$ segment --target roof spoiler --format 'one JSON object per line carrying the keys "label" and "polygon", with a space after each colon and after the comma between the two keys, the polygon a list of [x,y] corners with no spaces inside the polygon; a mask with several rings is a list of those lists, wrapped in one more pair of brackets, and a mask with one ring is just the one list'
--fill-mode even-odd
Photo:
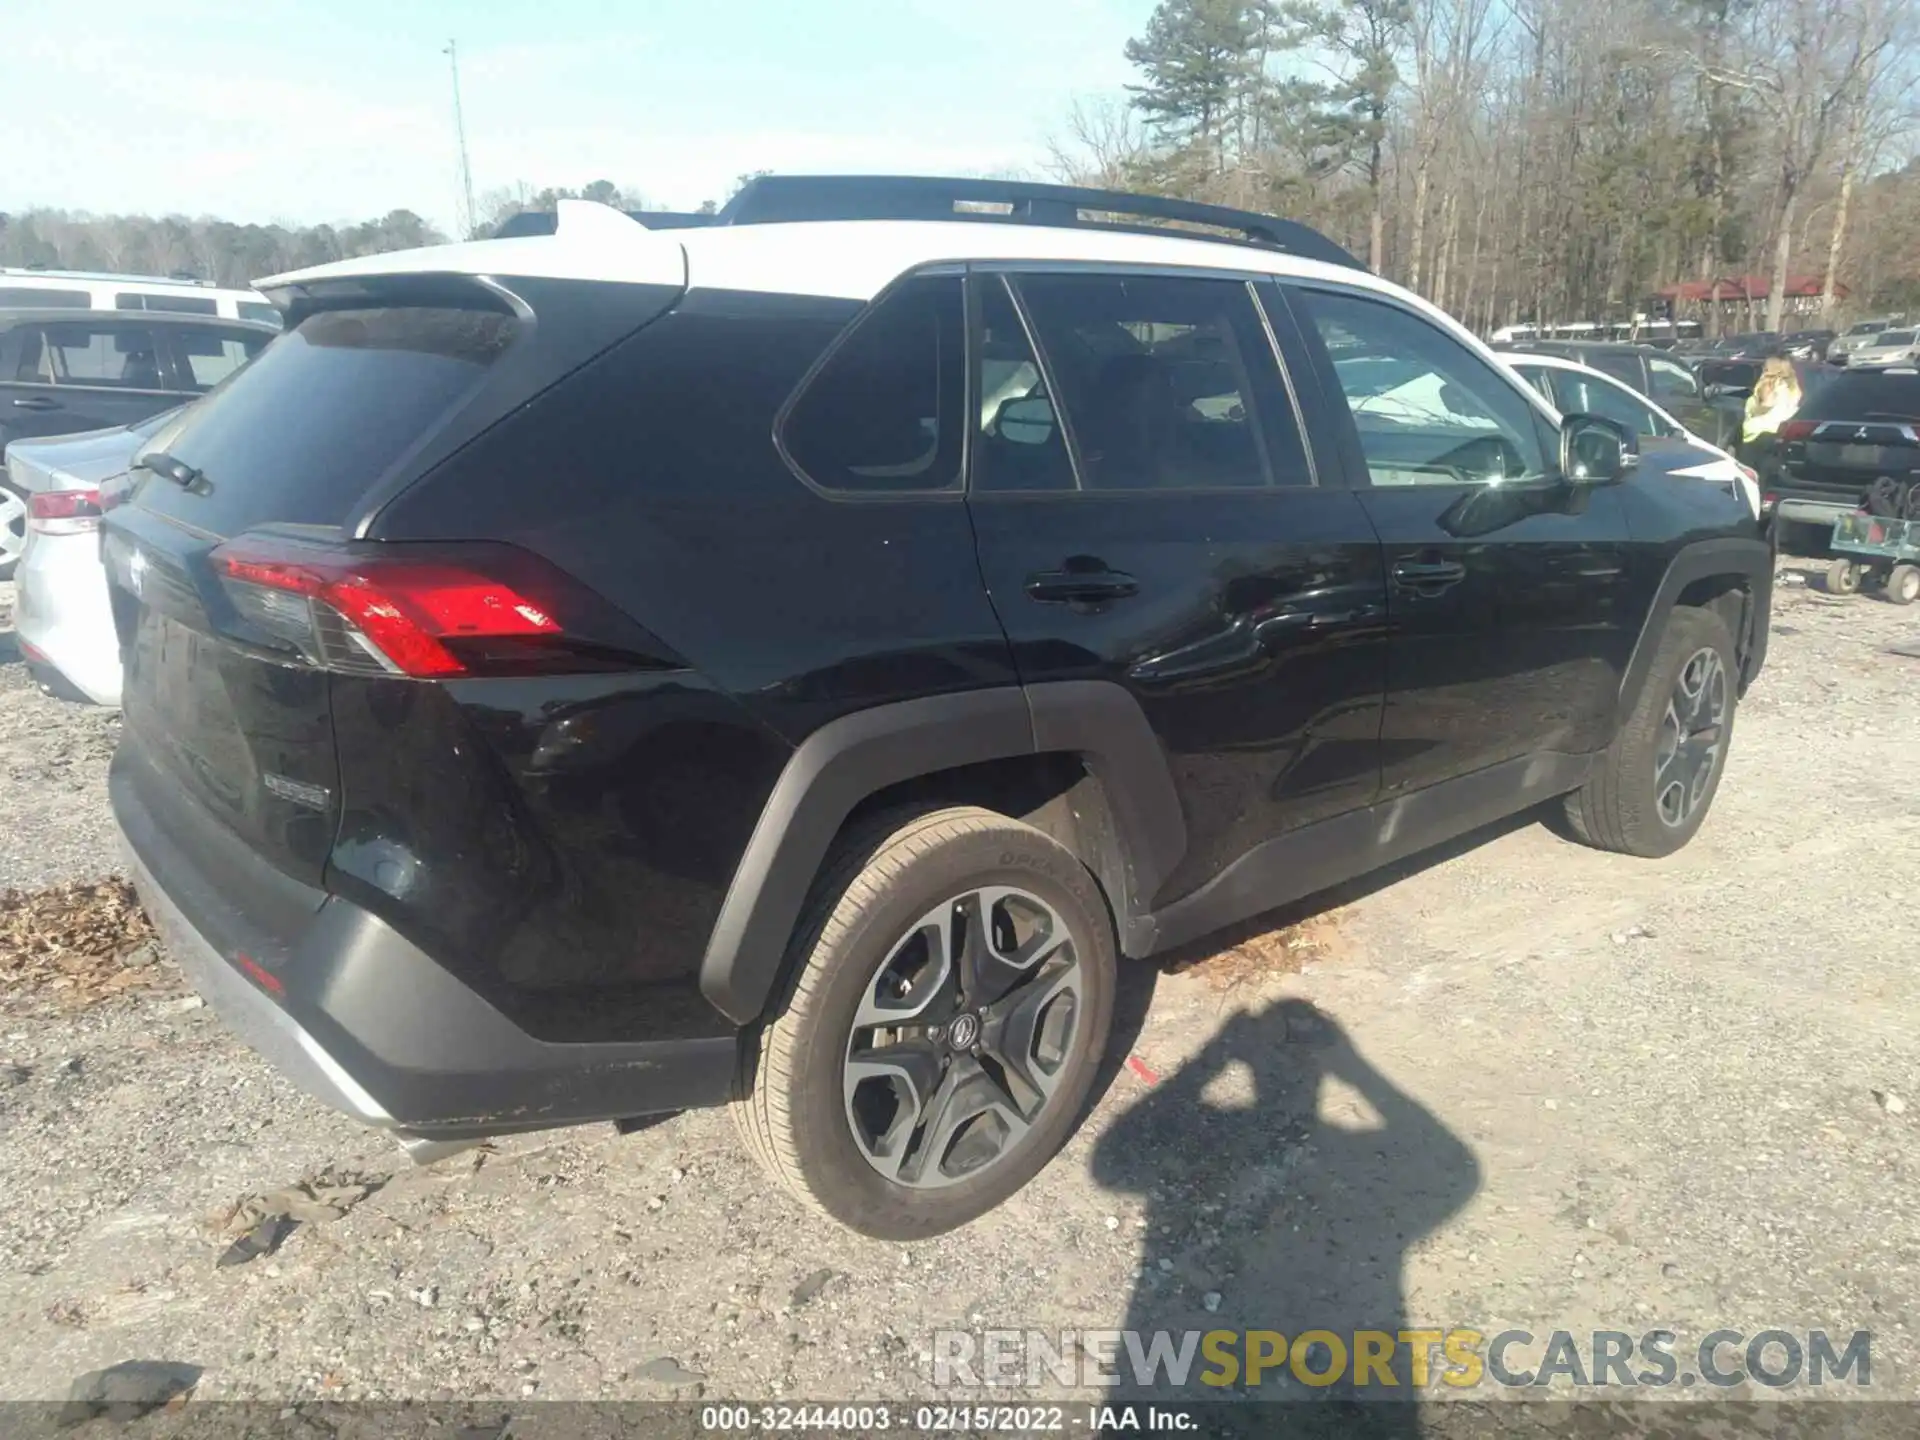
{"label": "roof spoiler", "polygon": [[364,282],[400,278],[522,276],[686,286],[687,258],[679,241],[655,232],[620,211],[597,202],[563,199],[543,232],[368,255],[276,275],[255,282],[255,286],[294,320],[293,309],[304,300],[306,310],[322,300],[321,292],[344,299],[367,291]]}

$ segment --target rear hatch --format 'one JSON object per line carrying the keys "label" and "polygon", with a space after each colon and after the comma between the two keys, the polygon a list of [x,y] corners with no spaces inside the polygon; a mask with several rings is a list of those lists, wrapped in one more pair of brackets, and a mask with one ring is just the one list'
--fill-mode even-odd
{"label": "rear hatch", "polygon": [[1780,489],[1784,494],[1858,505],[1880,480],[1904,488],[1920,476],[1920,373],[1848,371],[1809,395],[1793,418],[1781,426],[1782,470]]}
{"label": "rear hatch", "polygon": [[333,672],[426,676],[458,672],[463,644],[538,644],[553,627],[541,581],[469,553],[356,540],[381,505],[489,425],[673,303],[679,286],[403,276],[307,285],[289,295],[289,328],[256,359],[154,436],[137,459],[127,494],[108,497],[103,548],[125,668],[123,737],[114,777],[159,829],[187,848],[224,834],[299,883],[320,886],[339,819],[339,779],[329,687]]}

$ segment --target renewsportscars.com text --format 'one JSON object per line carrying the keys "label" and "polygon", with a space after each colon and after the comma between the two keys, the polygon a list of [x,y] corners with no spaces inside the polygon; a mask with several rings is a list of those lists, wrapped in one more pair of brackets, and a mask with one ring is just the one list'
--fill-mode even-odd
{"label": "renewsportscars.com text", "polygon": [[1871,1332],[1716,1329],[1692,1340],[1670,1330],[1569,1332],[1493,1331],[1456,1327],[1347,1332],[1311,1328],[1290,1336],[1278,1331],[941,1331],[934,1334],[932,1381],[943,1388],[1137,1385],[1142,1388],[1251,1389],[1266,1385],[1423,1390],[1430,1387],[1601,1388],[1737,1387],[1747,1382],[1775,1389],[1871,1384]]}

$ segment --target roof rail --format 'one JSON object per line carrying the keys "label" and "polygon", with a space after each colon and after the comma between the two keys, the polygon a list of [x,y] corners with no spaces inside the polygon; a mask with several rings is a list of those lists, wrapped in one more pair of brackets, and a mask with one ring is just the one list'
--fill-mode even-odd
{"label": "roof rail", "polygon": [[[1332,240],[1299,222],[1197,202],[1072,186],[965,178],[861,176],[767,176],[749,181],[717,214],[641,211],[625,212],[648,230],[834,220],[942,220],[1114,230],[1258,246],[1350,268],[1363,269],[1361,262]],[[495,239],[554,234],[558,221],[555,212],[526,211],[506,219],[491,234]]]}
{"label": "roof rail", "polygon": [[975,178],[768,175],[749,181],[715,217],[720,224],[869,219],[967,221],[1168,233],[1169,226],[1127,222],[1145,220],[1206,228],[1175,231],[1183,238],[1256,245],[1351,268],[1362,268],[1359,261],[1332,240],[1299,222],[1199,202],[1073,186]]}
{"label": "roof rail", "polygon": [[[501,239],[555,234],[558,224],[557,211],[522,211],[500,222],[486,238]],[[622,212],[630,219],[651,230],[704,227],[716,223],[717,216],[710,213],[629,210]]]}

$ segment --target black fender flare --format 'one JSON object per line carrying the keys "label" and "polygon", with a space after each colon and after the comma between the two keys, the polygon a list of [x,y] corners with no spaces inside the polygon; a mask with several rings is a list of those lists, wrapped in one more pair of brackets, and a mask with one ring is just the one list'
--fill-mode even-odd
{"label": "black fender flare", "polygon": [[1774,546],[1759,537],[1724,537],[1695,541],[1680,548],[1670,560],[1645,617],[1621,683],[1615,719],[1616,728],[1626,723],[1640,694],[1669,618],[1685,588],[1697,581],[1719,576],[1734,576],[1744,582],[1750,600],[1742,623],[1734,637],[1742,690],[1759,674],[1767,649],[1775,557]]}
{"label": "black fender flare", "polygon": [[1106,796],[1126,894],[1112,897],[1126,950],[1126,938],[1185,849],[1184,822],[1165,756],[1136,700],[1120,686],[1099,680],[1005,686],[891,703],[858,712],[823,725],[798,745],[777,779],[738,864],[708,941],[700,970],[701,992],[723,1014],[741,1026],[758,1020],[778,981],[788,942],[823,863],[846,818],[868,797],[902,782],[969,764],[1057,752],[1079,753]]}

